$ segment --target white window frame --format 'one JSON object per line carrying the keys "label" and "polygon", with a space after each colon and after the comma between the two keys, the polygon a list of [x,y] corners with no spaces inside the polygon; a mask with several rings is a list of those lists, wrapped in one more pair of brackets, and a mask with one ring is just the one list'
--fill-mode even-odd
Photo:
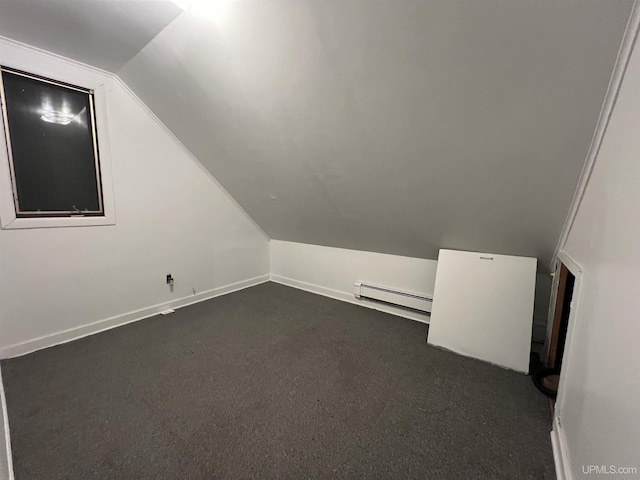
{"label": "white window frame", "polygon": [[95,73],[80,69],[70,68],[64,72],[64,79],[60,75],[45,71],[37,65],[17,65],[4,62],[4,66],[43,77],[74,85],[79,85],[94,92],[95,119],[100,160],[99,162],[104,215],[98,216],[38,217],[17,218],[15,203],[13,196],[13,184],[6,140],[4,133],[4,118],[0,115],[0,182],[0,225],[2,229],[22,229],[114,225],[116,221],[111,162],[111,153],[108,124],[108,89],[103,78],[99,78]]}

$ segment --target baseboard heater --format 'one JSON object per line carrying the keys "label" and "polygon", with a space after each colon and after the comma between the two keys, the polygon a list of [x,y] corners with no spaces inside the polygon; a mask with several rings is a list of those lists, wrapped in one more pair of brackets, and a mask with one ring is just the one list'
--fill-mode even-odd
{"label": "baseboard heater", "polygon": [[414,310],[422,312],[430,313],[432,308],[433,297],[411,292],[403,291],[390,287],[385,287],[364,282],[358,281],[354,283],[354,294],[356,298],[363,298],[382,302]]}

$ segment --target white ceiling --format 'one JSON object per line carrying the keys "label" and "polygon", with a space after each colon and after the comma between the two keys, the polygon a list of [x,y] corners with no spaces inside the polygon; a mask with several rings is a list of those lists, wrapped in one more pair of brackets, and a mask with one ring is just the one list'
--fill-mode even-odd
{"label": "white ceiling", "polygon": [[550,260],[583,165],[631,7],[632,1],[427,0],[423,1],[352,0],[348,1],[290,0],[252,1],[234,0],[225,20],[216,23],[201,15],[185,13],[159,35],[119,73],[122,78],[174,132],[272,238],[436,259],[440,247],[536,256],[546,263]]}
{"label": "white ceiling", "polygon": [[0,0],[0,35],[38,47],[115,73],[167,25],[183,11],[171,1],[148,0]]}
{"label": "white ceiling", "polygon": [[633,0],[394,0],[223,0],[229,7],[225,18],[215,20],[199,10],[186,11],[162,30],[178,12],[167,2],[102,2],[96,11],[84,4],[38,0],[36,4],[1,0],[0,27],[4,35],[117,72],[272,238],[436,259],[439,247],[535,256],[546,263],[551,258],[587,153]]}

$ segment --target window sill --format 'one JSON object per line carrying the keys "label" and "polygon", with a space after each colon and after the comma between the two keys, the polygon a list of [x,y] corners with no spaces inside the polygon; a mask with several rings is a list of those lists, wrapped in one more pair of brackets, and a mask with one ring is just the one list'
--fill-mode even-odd
{"label": "window sill", "polygon": [[116,225],[115,215],[96,216],[80,217],[82,216],[70,217],[27,218],[16,218],[14,213],[13,218],[7,218],[7,222],[3,221],[6,216],[2,220],[2,229],[19,229],[42,228],[72,227]]}

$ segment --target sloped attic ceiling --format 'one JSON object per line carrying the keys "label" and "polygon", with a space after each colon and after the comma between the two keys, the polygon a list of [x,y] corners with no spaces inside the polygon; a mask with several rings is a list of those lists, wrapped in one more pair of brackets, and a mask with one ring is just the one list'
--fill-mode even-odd
{"label": "sloped attic ceiling", "polygon": [[179,15],[182,11],[173,1],[165,0],[0,0],[0,35],[41,48],[78,61],[115,73],[169,23]]}
{"label": "sloped attic ceiling", "polygon": [[588,150],[632,4],[628,1],[428,0],[330,0],[231,0],[224,18],[216,20],[198,11],[183,13],[119,72],[120,76],[172,130],[272,238],[435,259],[441,247],[535,256],[546,263],[551,259]]}
{"label": "sloped attic ceiling", "polygon": [[[195,0],[199,2],[225,2],[226,16],[213,17],[201,9],[187,10],[161,31],[176,13],[164,1],[156,2],[164,13],[152,29],[141,28],[149,39],[154,28],[159,32],[143,49],[144,38],[130,44],[118,61],[105,60],[121,48],[106,41],[101,49],[72,50],[80,44],[94,44],[108,32],[133,31],[158,13],[136,11],[137,1],[101,2],[104,20],[95,28],[65,28],[45,39],[39,31],[44,20],[86,9],[76,0],[34,1],[20,12],[24,29],[13,32],[0,20],[5,35],[107,69],[142,49],[117,73],[162,120],[272,238],[436,259],[439,247],[535,256],[547,264],[555,248],[593,133],[633,0],[327,0]],[[0,19],[6,16],[6,4],[1,0]]]}

